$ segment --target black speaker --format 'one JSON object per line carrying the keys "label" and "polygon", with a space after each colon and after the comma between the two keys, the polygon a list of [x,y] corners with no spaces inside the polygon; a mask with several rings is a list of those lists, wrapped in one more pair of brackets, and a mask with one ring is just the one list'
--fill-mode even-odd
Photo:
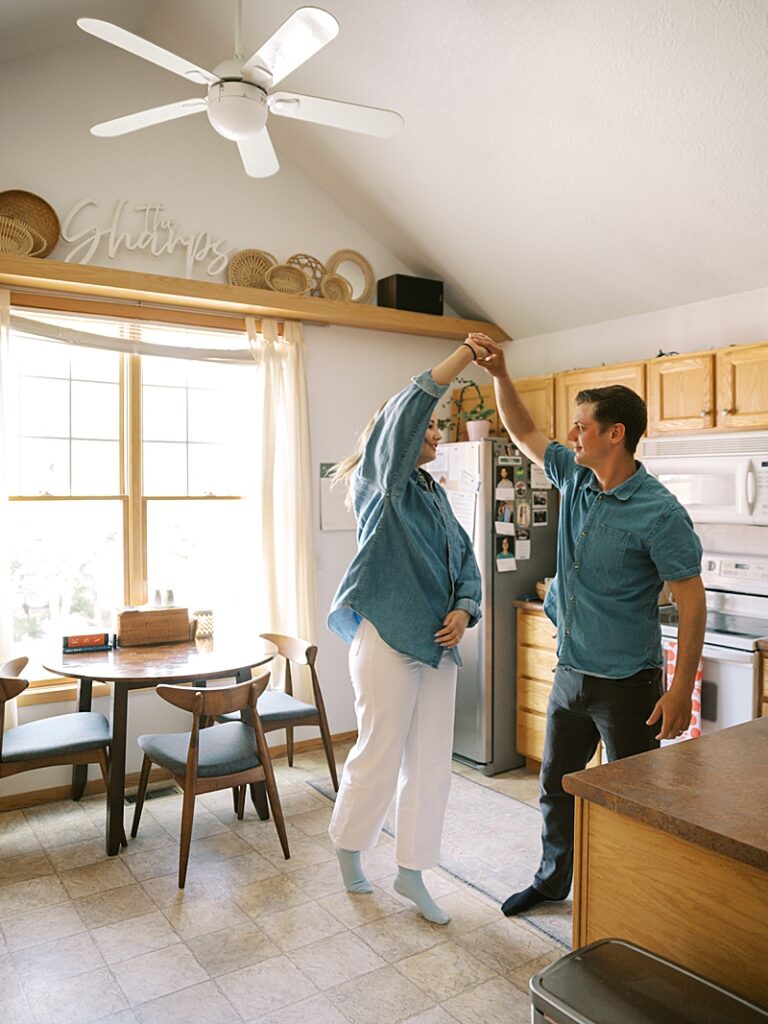
{"label": "black speaker", "polygon": [[379,306],[394,308],[441,316],[443,312],[443,281],[420,278],[399,274],[394,274],[377,281],[377,300]]}

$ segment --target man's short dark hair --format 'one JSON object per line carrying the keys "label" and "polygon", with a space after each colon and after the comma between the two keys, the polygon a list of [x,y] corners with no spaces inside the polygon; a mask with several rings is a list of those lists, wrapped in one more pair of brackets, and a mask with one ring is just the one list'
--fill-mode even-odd
{"label": "man's short dark hair", "polygon": [[598,423],[602,432],[609,427],[620,422],[625,428],[624,445],[628,453],[633,455],[640,439],[647,429],[647,410],[645,402],[637,393],[623,385],[613,385],[604,387],[585,389],[578,393],[575,400],[577,404],[594,404],[593,416]]}

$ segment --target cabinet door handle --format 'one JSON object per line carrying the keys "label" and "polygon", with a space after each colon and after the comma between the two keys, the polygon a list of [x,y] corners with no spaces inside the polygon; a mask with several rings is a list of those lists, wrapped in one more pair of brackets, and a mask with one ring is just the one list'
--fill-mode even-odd
{"label": "cabinet door handle", "polygon": [[709,409],[702,409],[700,412],[700,417],[704,418],[710,415],[711,410]]}
{"label": "cabinet door handle", "polygon": [[724,417],[730,415],[735,411],[732,409],[727,409],[727,408],[721,410],[721,415]]}

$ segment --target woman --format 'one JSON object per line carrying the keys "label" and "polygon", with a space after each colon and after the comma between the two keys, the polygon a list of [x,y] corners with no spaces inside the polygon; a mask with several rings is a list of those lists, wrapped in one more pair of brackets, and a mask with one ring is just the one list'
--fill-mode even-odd
{"label": "woman", "polygon": [[349,658],[359,736],[347,759],[329,830],[347,890],[357,893],[373,891],[361,868],[360,851],[375,848],[389,805],[397,788],[395,851],[398,867],[394,890],[413,901],[427,920],[446,925],[450,916],[432,900],[422,881],[422,870],[437,865],[443,821],[450,785],[455,692],[459,655],[456,649],[467,627],[475,625],[480,615],[480,576],[469,538],[456,521],[445,493],[422,467],[434,459],[440,438],[433,409],[453,378],[486,350],[466,341],[436,367],[421,374],[385,405],[364,430],[355,453],[336,466],[335,479],[346,481],[357,521],[358,550],[338,589],[329,614],[329,627],[351,645]]}

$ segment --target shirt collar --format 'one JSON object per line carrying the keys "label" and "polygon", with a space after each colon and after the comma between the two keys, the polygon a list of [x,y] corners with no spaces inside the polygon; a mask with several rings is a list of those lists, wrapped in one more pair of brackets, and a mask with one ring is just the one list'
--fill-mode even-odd
{"label": "shirt collar", "polygon": [[593,474],[591,480],[588,485],[588,489],[612,496],[622,501],[628,500],[639,488],[644,482],[647,477],[647,471],[642,463],[635,460],[636,470],[634,474],[615,488],[605,491],[601,491]]}

